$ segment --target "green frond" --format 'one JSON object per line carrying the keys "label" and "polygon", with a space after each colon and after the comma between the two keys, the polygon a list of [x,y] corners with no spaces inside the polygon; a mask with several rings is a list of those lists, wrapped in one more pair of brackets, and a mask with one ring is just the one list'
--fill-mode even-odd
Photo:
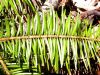
{"label": "green frond", "polygon": [[[98,62],[100,63],[100,59],[98,54],[96,53],[99,51],[100,43],[100,28],[99,24],[96,28],[90,24],[83,25],[86,23],[85,22],[80,20],[79,17],[79,15],[77,16],[75,21],[71,19],[71,15],[70,14],[67,18],[65,15],[66,14],[65,10],[61,15],[61,18],[59,18],[56,11],[52,10],[45,12],[44,11],[38,12],[37,11],[34,6],[34,5],[31,1],[25,0],[1,0],[0,5],[0,12],[1,10],[0,16],[3,15],[3,17],[4,18],[0,19],[0,49],[1,49],[0,53],[2,53],[2,57],[6,63],[8,68],[11,73],[15,75],[24,74],[25,72],[29,74],[31,73],[35,74],[42,74],[43,71],[44,73],[44,67],[46,71],[47,71],[59,73],[59,71],[65,67],[69,75],[70,73],[71,75],[71,68],[72,62],[70,61],[73,61],[75,71],[79,70],[80,68],[80,59],[84,63],[86,70],[90,70],[91,72],[92,66],[91,68],[91,63],[90,59],[92,58]],[[5,15],[6,11],[8,13]]]}

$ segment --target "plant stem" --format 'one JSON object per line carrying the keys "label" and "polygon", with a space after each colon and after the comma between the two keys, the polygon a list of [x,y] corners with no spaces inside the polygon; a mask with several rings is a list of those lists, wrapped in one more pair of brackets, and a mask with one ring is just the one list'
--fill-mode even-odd
{"label": "plant stem", "polygon": [[4,72],[5,75],[10,75],[9,71],[6,65],[2,59],[0,55],[0,63]]}

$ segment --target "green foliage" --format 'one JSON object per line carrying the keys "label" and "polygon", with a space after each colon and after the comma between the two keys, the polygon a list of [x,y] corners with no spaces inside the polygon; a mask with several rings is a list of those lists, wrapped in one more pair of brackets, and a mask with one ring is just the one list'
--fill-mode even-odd
{"label": "green foliage", "polygon": [[[2,12],[0,15],[2,15],[5,17],[4,18],[0,20],[1,25],[0,30],[0,44],[2,52],[5,55],[1,56],[5,59],[7,59],[6,62],[7,63],[16,63],[13,67],[13,64],[8,64],[8,68],[10,68],[10,72],[15,75],[16,74],[20,74],[26,70],[28,69],[29,71],[27,72],[31,72],[31,70],[32,70],[41,74],[42,68],[42,66],[47,66],[48,72],[52,66],[54,70],[57,74],[59,71],[59,69],[63,68],[65,65],[69,75],[71,71],[70,67],[71,63],[70,60],[74,60],[74,66],[76,71],[78,68],[79,62],[78,64],[79,59],[82,59],[84,63],[86,70],[91,69],[90,58],[96,59],[96,57],[99,63],[100,61],[100,60],[96,52],[100,46],[100,27],[99,25],[95,31],[95,28],[91,24],[85,25],[85,22],[81,22],[79,18],[79,16],[77,16],[75,21],[71,19],[71,15],[70,15],[66,18],[65,13],[66,15],[65,11],[60,15],[62,15],[60,20],[58,17],[57,12],[53,11],[55,10],[50,10],[47,12],[41,11],[43,12],[38,13],[32,4],[29,0],[1,0],[0,5],[0,11]],[[6,12],[3,11],[7,11],[7,13],[8,14],[4,15]],[[2,39],[5,38],[4,40]]]}

